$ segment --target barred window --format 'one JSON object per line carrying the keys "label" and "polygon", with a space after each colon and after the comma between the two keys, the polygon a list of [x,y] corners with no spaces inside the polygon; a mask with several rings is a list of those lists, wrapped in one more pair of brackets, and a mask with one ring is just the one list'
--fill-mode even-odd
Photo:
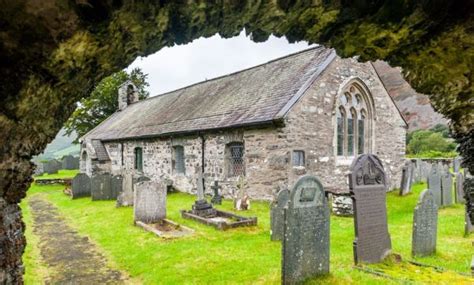
{"label": "barred window", "polygon": [[174,146],[173,148],[173,152],[174,156],[172,161],[174,172],[178,174],[184,174],[185,172],[185,166],[184,151],[184,147],[182,146]]}
{"label": "barred window", "polygon": [[239,142],[235,142],[227,145],[227,150],[226,151],[228,164],[228,173],[229,177],[237,176],[241,175],[245,175],[244,158],[243,160],[244,150],[244,144]]}
{"label": "barred window", "polygon": [[305,162],[304,151],[300,150],[297,150],[293,151],[293,166],[304,166],[305,164]]}
{"label": "barred window", "polygon": [[143,171],[143,160],[142,149],[141,147],[137,147],[134,149],[135,159],[134,168],[139,171]]}

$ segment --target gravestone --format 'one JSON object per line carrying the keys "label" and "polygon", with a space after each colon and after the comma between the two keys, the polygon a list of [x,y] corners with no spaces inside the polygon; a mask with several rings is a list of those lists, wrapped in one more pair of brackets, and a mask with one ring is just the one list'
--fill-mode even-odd
{"label": "gravestone", "polygon": [[464,177],[462,173],[461,172],[457,172],[459,173],[456,173],[455,196],[455,199],[456,203],[460,203],[461,204],[465,203],[463,185],[464,181]]}
{"label": "gravestone", "polygon": [[290,193],[288,189],[283,189],[279,191],[275,200],[272,204],[271,211],[271,240],[275,241],[278,240],[282,240],[283,236],[284,228],[284,208],[289,200]]}
{"label": "gravestone", "polygon": [[308,278],[329,273],[330,245],[329,247],[330,218],[328,202],[323,187],[316,177],[307,175],[300,178],[291,191],[289,201],[284,211],[285,222],[284,229],[284,234],[282,242],[282,284],[293,284],[298,283]]}
{"label": "gravestone", "polygon": [[430,171],[431,173],[432,165],[430,163],[423,161],[422,164],[422,179],[423,181],[427,181]]}
{"label": "gravestone", "polygon": [[91,180],[89,176],[87,174],[83,173],[79,173],[73,178],[72,183],[72,199],[75,199],[80,197],[84,197],[91,196]]}
{"label": "gravestone", "polygon": [[459,173],[460,169],[461,162],[461,158],[460,157],[456,157],[455,159],[454,157],[453,164],[453,170],[455,173]]}
{"label": "gravestone", "polygon": [[247,183],[244,176],[239,176],[239,178],[236,185],[237,191],[237,195],[235,196],[234,203],[234,209],[239,210],[237,211],[244,210],[249,210],[250,208],[250,198],[247,193],[247,191],[246,193]]}
{"label": "gravestone", "polygon": [[126,173],[122,175],[123,179],[122,180],[122,188],[121,192],[118,193],[116,207],[120,207],[124,206],[124,207],[133,205],[133,188],[134,178],[132,173]]}
{"label": "gravestone", "polygon": [[412,181],[413,168],[412,170],[411,162],[405,164],[402,169],[402,175],[400,188],[399,195],[402,196],[408,195],[411,191]]}
{"label": "gravestone", "polygon": [[451,173],[447,172],[446,172],[442,175],[441,179],[441,183],[442,201],[442,205],[445,206],[449,206],[453,204],[452,197],[452,177]]}
{"label": "gravestone", "polygon": [[412,256],[428,256],[434,254],[436,251],[437,231],[438,213],[438,208],[431,190],[427,189],[422,192],[414,211],[412,239]]}
{"label": "gravestone", "polygon": [[43,163],[44,172],[48,174],[54,174],[58,173],[59,168],[60,170],[59,162],[53,159],[45,163]]}
{"label": "gravestone", "polygon": [[97,174],[92,176],[91,183],[91,194],[92,200],[112,200],[116,199],[116,195],[112,192],[112,176],[108,173],[104,173],[106,174]]}
{"label": "gravestone", "polygon": [[165,184],[152,181],[142,181],[135,184],[134,199],[134,220],[135,222],[139,221],[150,224],[152,223],[156,223],[166,218],[166,200],[167,192]]}
{"label": "gravestone", "polygon": [[218,185],[218,180],[214,181],[214,185],[210,187],[213,191],[213,197],[211,198],[211,202],[212,204],[216,204],[221,205],[222,203],[223,196],[219,193],[219,189],[223,188],[222,187]]}
{"label": "gravestone", "polygon": [[72,170],[74,169],[78,169],[79,167],[79,158],[71,155],[67,155],[62,158],[62,169]]}
{"label": "gravestone", "polygon": [[197,179],[197,199],[192,207],[192,213],[198,216],[203,217],[215,216],[216,215],[216,211],[212,206],[205,198],[204,191],[204,180],[202,172],[200,172]]}
{"label": "gravestone", "polygon": [[121,175],[113,175],[111,181],[111,191],[113,199],[117,199],[117,198],[122,191],[123,193],[123,176]]}
{"label": "gravestone", "polygon": [[428,177],[428,187],[432,192],[436,202],[439,208],[442,204],[442,200],[441,183],[441,175],[437,166],[438,165],[432,165],[430,173]]}
{"label": "gravestone", "polygon": [[376,263],[381,261],[391,252],[391,242],[387,224],[386,198],[387,180],[383,165],[377,156],[370,154],[364,154],[357,157],[353,162],[350,168],[349,181],[349,186],[354,208],[355,239],[353,247],[354,253],[354,259],[356,264],[360,262],[369,263]]}

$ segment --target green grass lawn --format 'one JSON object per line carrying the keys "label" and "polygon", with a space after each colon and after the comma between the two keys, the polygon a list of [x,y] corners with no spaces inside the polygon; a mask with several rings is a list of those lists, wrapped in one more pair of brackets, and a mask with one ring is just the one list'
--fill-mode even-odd
{"label": "green grass lawn", "polygon": [[[112,264],[130,275],[134,283],[155,284],[202,284],[215,283],[280,284],[281,250],[281,242],[271,242],[269,234],[270,227],[268,202],[252,202],[252,210],[240,214],[258,217],[258,227],[232,229],[224,232],[180,217],[179,209],[190,209],[195,196],[180,193],[168,194],[167,209],[168,218],[196,230],[194,236],[173,240],[164,240],[133,225],[133,215],[132,208],[115,208],[115,201],[91,201],[89,197],[73,200],[63,194],[59,185],[43,186],[32,185],[27,198],[36,195],[42,195],[57,206],[70,225],[92,240],[108,258]],[[440,210],[437,253],[434,257],[416,258],[419,262],[439,266],[460,272],[468,273],[472,253],[471,238],[463,237],[464,224],[463,205],[456,205],[452,207]],[[353,268],[352,244],[354,237],[353,218],[331,216],[331,273],[328,277],[309,281],[309,283],[342,284],[346,283],[367,284],[398,284],[399,282],[359,271]],[[393,252],[401,254],[404,260],[410,259],[413,210],[420,192],[426,187],[423,183],[413,186],[414,193],[401,198],[394,191],[388,195],[388,216]],[[30,212],[24,200],[22,206],[26,223],[28,244],[24,258],[26,266],[26,280],[33,284],[41,281],[42,276],[47,275],[47,269],[41,262],[37,245],[38,240],[28,227],[31,223]],[[393,264],[388,261],[383,264],[372,266],[370,268],[390,270],[389,274],[399,279],[414,276],[421,281],[434,282],[458,282],[459,275],[452,272],[437,275],[434,281],[430,275],[422,276],[424,271],[407,263]],[[230,201],[224,201],[223,205],[217,208],[231,210],[232,206]]]}
{"label": "green grass lawn", "polygon": [[55,174],[51,174],[43,173],[42,175],[33,177],[35,180],[48,179],[57,179],[72,178],[80,171],[77,169],[71,170],[61,169]]}

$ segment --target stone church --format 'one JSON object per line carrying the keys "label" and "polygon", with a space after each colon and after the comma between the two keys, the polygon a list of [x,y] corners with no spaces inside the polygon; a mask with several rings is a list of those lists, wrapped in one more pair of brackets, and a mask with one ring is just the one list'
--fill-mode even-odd
{"label": "stone church", "polygon": [[207,192],[212,184],[217,180],[225,196],[230,196],[235,191],[237,182],[241,176],[245,182],[245,189],[252,199],[271,199],[278,185],[292,185],[301,175],[312,174],[319,177],[326,189],[335,192],[348,192],[347,172],[354,157],[363,153],[373,153],[381,158],[390,180],[389,184],[391,188],[397,187],[404,161],[407,125],[370,62],[361,63],[353,59],[340,59],[331,48],[315,47],[244,70],[188,86],[177,90],[139,101],[134,85],[128,82],[119,88],[119,109],[101,124],[81,138],[81,171],[91,175],[102,171],[117,174],[131,173],[147,176],[154,180],[169,179],[177,190],[190,193],[195,192],[198,173],[203,172]]}

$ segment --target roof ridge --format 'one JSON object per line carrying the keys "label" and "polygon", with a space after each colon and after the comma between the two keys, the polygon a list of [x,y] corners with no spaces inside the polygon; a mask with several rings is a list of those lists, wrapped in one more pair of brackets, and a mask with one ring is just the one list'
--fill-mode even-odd
{"label": "roof ridge", "polygon": [[164,96],[178,91],[184,90],[188,88],[208,82],[220,79],[237,74],[256,68],[275,62],[286,58],[307,52],[318,49],[325,49],[330,50],[322,45],[317,45],[317,46],[304,49],[297,52],[292,53],[273,59],[263,63],[233,72],[215,77],[210,79],[201,81],[182,87],[153,96],[147,98],[143,100],[139,100],[138,102],[135,102],[135,104],[143,102]]}

